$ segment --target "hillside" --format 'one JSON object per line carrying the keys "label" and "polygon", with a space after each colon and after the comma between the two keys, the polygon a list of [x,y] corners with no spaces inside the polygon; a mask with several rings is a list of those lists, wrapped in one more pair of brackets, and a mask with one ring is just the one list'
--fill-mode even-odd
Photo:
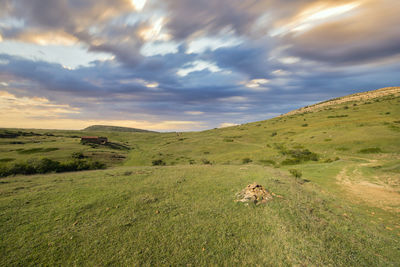
{"label": "hillside", "polygon": [[308,106],[295,110],[289,112],[283,115],[283,116],[317,111],[318,110],[329,107],[333,107],[336,105],[344,103],[349,103],[353,102],[355,103],[363,101],[370,101],[381,98],[385,96],[392,96],[390,95],[399,96],[400,94],[400,87],[388,87],[375,90],[369,91],[361,93],[352,94],[347,96],[340,97],[332,99]]}
{"label": "hillside", "polygon": [[82,130],[83,131],[87,131],[106,132],[155,132],[153,131],[145,130],[141,129],[126,127],[115,126],[99,125],[92,125],[94,126],[90,126]]}
{"label": "hillside", "polygon": [[[105,160],[109,168],[105,170],[11,176],[0,179],[0,266],[29,265],[81,265],[92,266],[115,265],[163,266],[246,265],[274,266],[278,265],[315,266],[398,266],[400,262],[399,248],[400,238],[400,95],[397,87],[348,96],[318,104],[304,112],[296,112],[268,120],[201,132],[161,133],[105,131],[95,132],[131,149],[121,150],[104,146],[87,146],[79,143],[79,135],[92,133],[88,131],[41,131],[3,130],[0,139],[0,163],[12,165],[21,161],[28,162],[44,156],[65,162],[80,151],[86,159]],[[275,196],[265,205],[235,202],[236,194],[253,181],[263,185]]]}

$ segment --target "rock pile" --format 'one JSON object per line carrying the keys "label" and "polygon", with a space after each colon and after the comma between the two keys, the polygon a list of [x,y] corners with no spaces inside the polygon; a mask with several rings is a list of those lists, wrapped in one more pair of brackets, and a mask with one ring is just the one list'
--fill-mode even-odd
{"label": "rock pile", "polygon": [[269,193],[267,189],[266,189],[261,185],[260,185],[255,182],[251,184],[250,184],[244,189],[236,195],[237,199],[236,201],[239,202],[252,202],[258,205],[258,204],[262,204],[268,202],[266,201],[272,200],[273,196]]}

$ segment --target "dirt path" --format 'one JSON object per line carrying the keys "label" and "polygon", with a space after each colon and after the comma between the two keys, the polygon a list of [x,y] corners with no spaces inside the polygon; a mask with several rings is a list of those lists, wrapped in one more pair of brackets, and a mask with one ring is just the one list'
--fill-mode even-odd
{"label": "dirt path", "polygon": [[[360,169],[356,167],[353,171],[349,173],[348,167],[344,167],[336,177],[337,183],[343,186],[346,190],[352,196],[356,197],[356,200],[360,200],[364,201],[373,206],[382,208],[382,209],[400,212],[400,193],[395,190],[391,187],[387,185],[378,183],[372,183],[364,180],[361,173]],[[368,166],[374,164],[374,160],[372,160],[368,163],[359,164],[361,166]]]}

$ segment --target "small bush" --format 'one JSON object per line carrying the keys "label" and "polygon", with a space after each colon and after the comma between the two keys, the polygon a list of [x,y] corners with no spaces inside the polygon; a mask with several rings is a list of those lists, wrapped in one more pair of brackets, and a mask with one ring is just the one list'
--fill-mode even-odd
{"label": "small bush", "polygon": [[271,160],[259,160],[260,163],[264,165],[271,165],[275,166],[276,162],[275,164],[275,161]]}
{"label": "small bush", "polygon": [[77,159],[81,159],[85,158],[84,154],[81,152],[76,152],[72,153],[72,158]]}
{"label": "small bush", "polygon": [[203,164],[207,165],[211,165],[212,164],[209,160],[205,159],[203,159],[201,160]]}
{"label": "small bush", "polygon": [[161,159],[157,159],[159,160],[153,160],[152,163],[153,166],[164,166],[167,164]]}
{"label": "small bush", "polygon": [[253,161],[249,158],[243,158],[242,161],[243,164],[246,164],[251,162]]}
{"label": "small bush", "polygon": [[333,116],[329,116],[326,118],[341,118],[348,117],[348,115],[337,115]]}
{"label": "small bush", "polygon": [[303,127],[307,127],[309,125],[306,123],[301,125]]}
{"label": "small bush", "polygon": [[8,166],[2,166],[0,169],[0,177],[5,177],[5,176],[21,174],[25,175],[36,174],[42,174],[52,172],[67,172],[85,170],[103,169],[107,167],[105,164],[97,161],[91,162],[93,161],[75,160],[68,162],[60,162],[46,158],[36,161],[21,162]]}
{"label": "small bush", "polygon": [[361,153],[366,154],[381,153],[383,151],[378,147],[371,147],[373,148],[368,148],[362,149],[357,152]]}
{"label": "small bush", "polygon": [[298,159],[294,159],[288,158],[290,159],[286,159],[280,163],[282,164],[280,165],[295,165],[300,163],[300,160]]}
{"label": "small bush", "polygon": [[294,169],[290,169],[289,171],[293,176],[297,178],[301,178],[302,176],[302,172],[300,170]]}
{"label": "small bush", "polygon": [[277,132],[275,131],[271,133],[271,137],[273,137],[277,135]]}
{"label": "small bush", "polygon": [[43,158],[45,159],[40,160],[38,164],[36,166],[36,173],[40,173],[42,174],[54,171],[56,171],[60,170],[60,162],[56,161],[47,158]]}
{"label": "small bush", "polygon": [[13,161],[16,159],[12,158],[2,158],[1,160],[0,158],[0,162],[4,163]]}

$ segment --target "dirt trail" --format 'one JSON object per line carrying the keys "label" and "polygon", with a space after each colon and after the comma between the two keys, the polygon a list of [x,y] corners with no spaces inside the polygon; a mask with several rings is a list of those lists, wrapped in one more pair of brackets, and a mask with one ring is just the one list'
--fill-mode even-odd
{"label": "dirt trail", "polygon": [[[400,193],[391,187],[382,183],[373,183],[363,180],[362,174],[359,168],[356,167],[353,171],[349,173],[348,167],[344,167],[336,177],[337,183],[341,185],[345,188],[347,192],[354,196],[359,200],[364,201],[373,206],[379,207],[383,209],[398,212],[400,212]],[[361,164],[358,166],[369,166],[374,164],[377,160],[370,160],[370,162]]]}

